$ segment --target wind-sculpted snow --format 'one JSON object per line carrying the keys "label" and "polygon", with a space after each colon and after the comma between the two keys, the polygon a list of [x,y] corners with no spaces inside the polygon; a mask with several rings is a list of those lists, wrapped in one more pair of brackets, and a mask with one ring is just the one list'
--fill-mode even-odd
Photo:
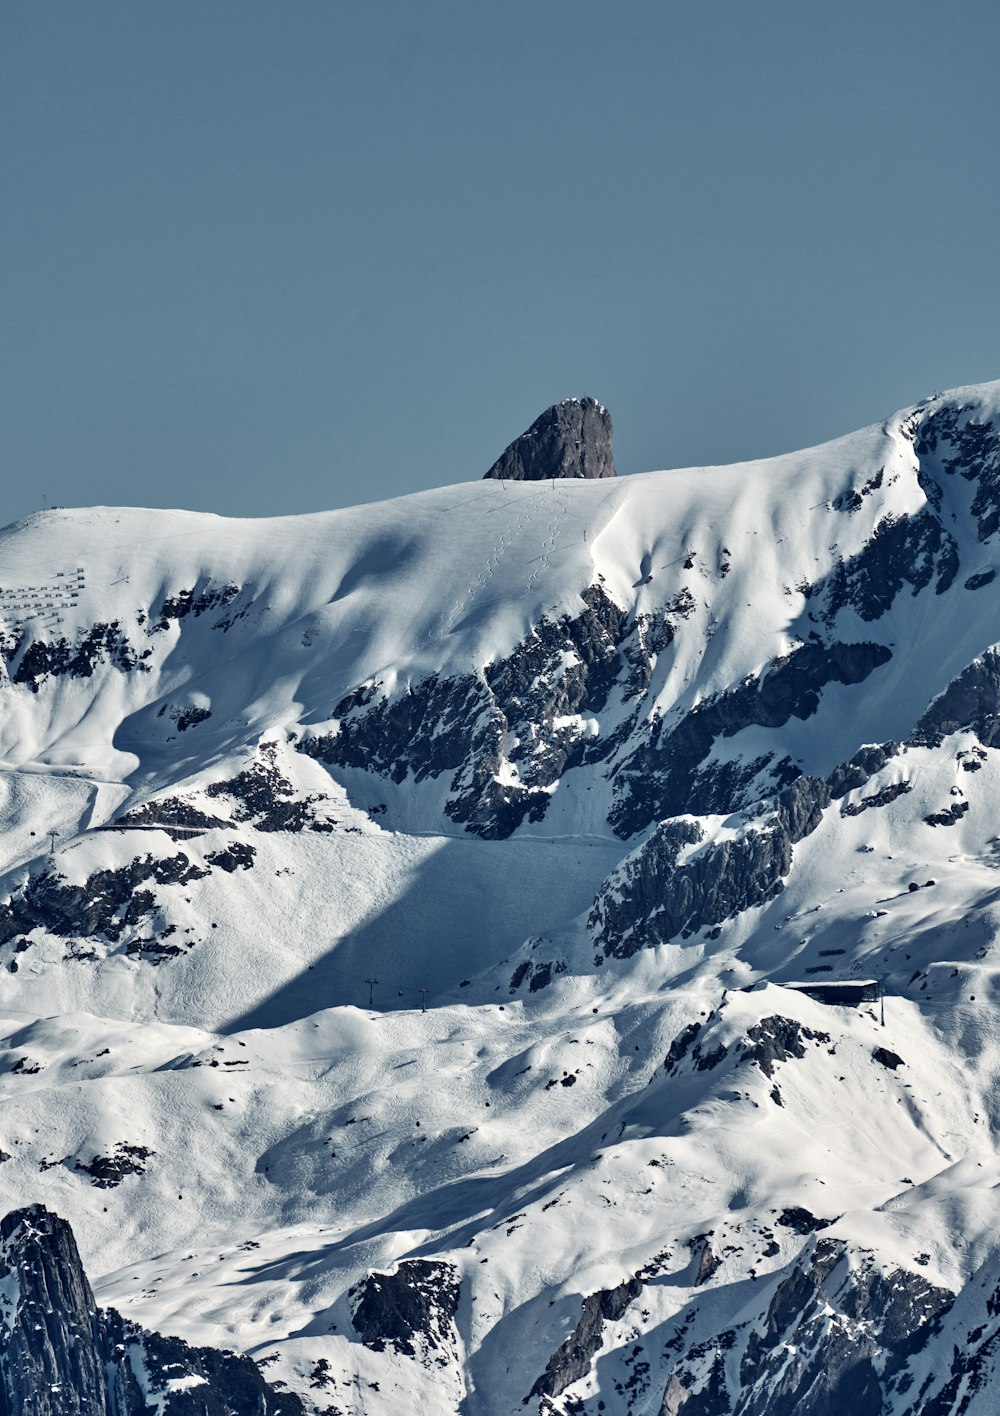
{"label": "wind-sculpted snow", "polygon": [[[28,1384],[45,1385],[25,1354],[43,1328],[85,1395],[91,1337],[131,1395],[113,1413],[242,1412],[220,1373],[260,1411],[327,1416],[665,1416],[994,1416],[1000,1328],[998,893],[1000,384],[936,397],[835,443],[761,463],[610,478],[486,479],[373,506],[264,522],[118,509],[47,512],[0,533],[0,1199],[70,1216],[102,1307],[87,1300],[76,1344],[48,1313],[0,1324]],[[21,1291],[15,1262],[0,1277],[0,1312],[9,1320]]]}

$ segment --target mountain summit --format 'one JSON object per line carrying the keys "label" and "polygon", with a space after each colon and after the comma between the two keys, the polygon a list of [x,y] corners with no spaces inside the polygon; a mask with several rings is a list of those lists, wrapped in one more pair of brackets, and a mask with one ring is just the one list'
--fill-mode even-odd
{"label": "mountain summit", "polygon": [[[942,393],[826,445],[742,465],[545,482],[476,480],[378,504],[266,521],[124,508],[50,509],[0,532],[0,1216],[0,1326],[0,1416],[101,1416],[101,1378],[130,1370],[145,1395],[128,1416],[233,1416],[301,1406],[322,1416],[997,1416],[1000,1369],[1000,394],[1000,382]],[[225,1348],[255,1364],[214,1376]],[[57,1214],[70,1216],[91,1295]],[[604,414],[562,403],[555,422]]]}
{"label": "mountain summit", "polygon": [[601,479],[615,476],[612,447],[612,421],[607,409],[593,398],[586,396],[581,399],[567,399],[550,407],[523,433],[513,441],[485,475],[484,480],[535,481],[551,479]]}

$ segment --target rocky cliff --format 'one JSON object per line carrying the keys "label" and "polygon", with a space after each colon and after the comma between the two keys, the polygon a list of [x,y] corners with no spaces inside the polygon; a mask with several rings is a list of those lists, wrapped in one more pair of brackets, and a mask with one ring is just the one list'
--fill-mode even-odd
{"label": "rocky cliff", "polygon": [[299,1397],[269,1388],[250,1359],[211,1349],[191,1348],[181,1341],[144,1330],[111,1311],[102,1311],[96,1306],[70,1226],[39,1204],[7,1214],[0,1224],[0,1416],[174,1416],[305,1416]]}
{"label": "rocky cliff", "polygon": [[549,479],[595,479],[615,477],[612,447],[612,421],[607,409],[590,396],[579,399],[567,399],[550,407],[523,433],[508,446],[486,474],[484,478],[510,481],[537,481]]}

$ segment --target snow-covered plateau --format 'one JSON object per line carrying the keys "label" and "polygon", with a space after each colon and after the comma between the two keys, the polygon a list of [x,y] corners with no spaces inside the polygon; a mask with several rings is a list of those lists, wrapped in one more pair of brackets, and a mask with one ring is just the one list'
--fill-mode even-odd
{"label": "snow-covered plateau", "polygon": [[[38,1205],[70,1222],[114,1349],[141,1348],[150,1332],[252,1357],[272,1398],[326,1416],[510,1416],[523,1412],[626,1416],[996,1416],[1000,1390],[1000,383],[956,389],[826,445],[762,462],[586,480],[469,483],[348,510],[264,521],[120,508],[45,511],[0,533],[0,1213]],[[207,1405],[208,1367],[175,1369],[160,1388],[136,1357],[134,1408],[168,1415],[245,1409]],[[0,1248],[0,1349],[36,1270],[5,1251],[49,1233],[38,1213]]]}

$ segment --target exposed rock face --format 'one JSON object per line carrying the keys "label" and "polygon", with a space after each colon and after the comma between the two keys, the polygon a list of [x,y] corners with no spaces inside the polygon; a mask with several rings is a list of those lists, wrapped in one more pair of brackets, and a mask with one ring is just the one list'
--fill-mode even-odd
{"label": "exposed rock face", "polygon": [[95,1156],[88,1164],[76,1160],[75,1169],[91,1176],[91,1183],[100,1188],[114,1188],[121,1184],[126,1177],[134,1174],[141,1175],[145,1173],[145,1163],[154,1153],[145,1147],[126,1142],[119,1142],[111,1156]]}
{"label": "exposed rock face", "polygon": [[225,819],[205,813],[189,800],[178,796],[170,796],[147,802],[120,815],[105,829],[118,828],[122,829],[155,827],[176,828],[188,833],[208,830],[229,825]]}
{"label": "exposed rock face", "polygon": [[[224,586],[210,582],[194,587],[180,590],[174,594],[165,596],[161,604],[158,615],[153,614],[147,633],[152,634],[167,629],[172,621],[179,621],[192,614],[195,618],[219,608],[227,609],[240,595],[242,587],[231,583]],[[231,612],[212,626],[225,632],[237,620],[246,615],[246,607],[235,614]]]}
{"label": "exposed rock face", "polygon": [[584,1298],[581,1317],[572,1335],[552,1354],[545,1371],[536,1381],[531,1389],[528,1399],[539,1396],[556,1397],[571,1384],[589,1372],[592,1358],[602,1345],[605,1322],[616,1322],[642,1291],[642,1281],[634,1275],[612,1289],[600,1290]]}
{"label": "exposed rock face", "polygon": [[976,520],[979,541],[986,541],[1000,526],[1000,443],[995,425],[990,421],[979,423],[969,416],[973,405],[948,403],[923,419],[916,433],[915,450],[924,461],[934,463],[946,477],[956,473],[976,487],[970,511]]}
{"label": "exposed rock face", "polygon": [[971,662],[928,707],[917,722],[911,740],[916,745],[937,746],[946,735],[963,728],[971,728],[987,747],[1000,743],[1000,652],[990,648],[980,657]]}
{"label": "exposed rock face", "polygon": [[[648,724],[643,699],[658,657],[668,649],[694,604],[681,595],[659,615],[628,615],[598,582],[586,588],[581,613],[555,620],[544,617],[510,655],[486,666],[481,675],[431,676],[394,697],[383,696],[381,683],[362,685],[335,705],[336,733],[307,733],[296,746],[303,752],[328,764],[366,769],[400,783],[452,774],[445,813],[468,830],[489,839],[506,838],[525,821],[541,821],[551,801],[551,789],[569,769],[611,759],[615,794],[609,820],[617,835],[628,837],[656,820],[689,812],[729,812],[751,805],[761,794],[757,780],[766,777],[765,790],[785,786],[798,770],[768,752],[746,764],[709,762],[714,743],[752,726],[773,728],[814,713],[827,683],[858,684],[893,655],[888,647],[874,643],[806,644],[768,665],[762,674],[702,703],[670,726],[656,717]],[[612,733],[602,737],[598,716],[611,703],[629,714]]]}
{"label": "exposed rock face", "polygon": [[748,1030],[748,1046],[745,1052],[768,1078],[772,1077],[777,1063],[805,1057],[805,1042],[827,1045],[830,1041],[829,1034],[813,1030],[794,1021],[777,1015],[770,1015]]}
{"label": "exposed rock face", "polygon": [[881,790],[861,798],[855,803],[843,803],[841,807],[841,814],[846,817],[861,815],[865,811],[888,805],[899,797],[908,793],[913,785],[907,780],[898,782],[890,784]]}
{"label": "exposed rock face", "polygon": [[[841,1240],[815,1239],[790,1269],[778,1274],[765,1292],[761,1309],[743,1322],[687,1347],[668,1376],[660,1416],[791,1416],[837,1416],[848,1410],[859,1416],[882,1416],[896,1395],[900,1403],[891,1410],[931,1410],[921,1405],[903,1408],[902,1395],[913,1382],[907,1363],[933,1340],[953,1299],[948,1291],[932,1287],[916,1274],[898,1269],[882,1274],[867,1255],[850,1255]],[[961,1365],[956,1347],[956,1368]]]}
{"label": "exposed rock face", "polygon": [[702,1029],[702,1022],[694,1021],[689,1024],[672,1040],[664,1061],[664,1070],[669,1074],[673,1072],[687,1055]]}
{"label": "exposed rock face", "polygon": [[815,585],[801,588],[817,605],[810,615],[814,619],[831,625],[842,610],[853,609],[863,621],[875,621],[886,613],[906,585],[915,596],[934,580],[934,592],[940,595],[950,588],[959,570],[959,556],[956,543],[932,509],[926,508],[915,516],[901,517],[885,516],[861,552],[851,558],[839,561],[831,573]]}
{"label": "exposed rock face", "polygon": [[311,830],[328,832],[331,828],[327,821],[317,820],[313,808],[322,799],[316,796],[298,797],[292,784],[281,771],[277,761],[277,747],[272,741],[260,745],[256,756],[245,769],[230,780],[214,783],[206,788],[206,795],[215,799],[232,798],[236,803],[234,815],[237,821],[253,825],[255,829],[266,832]]}
{"label": "exposed rock face", "polygon": [[[884,767],[898,751],[899,743],[891,741],[881,746],[869,745],[863,747],[848,761],[837,766],[827,779],[832,798],[837,801],[853,790],[864,786],[873,775]],[[843,808],[844,814],[856,814]]]}
{"label": "exposed rock face", "polygon": [[445,1363],[454,1352],[456,1340],[453,1320],[458,1307],[460,1282],[456,1269],[448,1263],[425,1260],[404,1260],[393,1273],[371,1273],[360,1287],[352,1321],[364,1345],[380,1353],[388,1348],[426,1363]]}
{"label": "exposed rock face", "polygon": [[770,765],[770,755],[736,771],[730,764],[707,771],[703,768],[717,739],[731,737],[748,726],[779,727],[793,718],[806,719],[817,710],[822,689],[829,683],[857,684],[893,657],[889,647],[871,642],[804,645],[788,655],[773,661],[759,677],[751,678],[734,689],[703,701],[676,724],[655,721],[647,739],[623,763],[615,781],[615,801],[610,820],[617,834],[626,837],[645,827],[651,820],[688,813],[730,812],[748,804],[742,797],[750,780]]}
{"label": "exposed rock face", "polygon": [[610,745],[588,736],[590,716],[603,710],[615,685],[628,697],[640,695],[649,681],[652,663],[673,638],[677,622],[687,613],[684,603],[663,616],[632,619],[598,583],[583,592],[581,613],[556,620],[543,616],[531,634],[508,656],[484,667],[482,675],[432,676],[395,698],[382,697],[379,684],[360,687],[336,705],[337,733],[306,736],[297,746],[306,754],[335,765],[365,768],[398,782],[452,774],[445,810],[450,818],[481,837],[496,839],[508,836],[525,820],[541,820],[550,802],[550,789],[568,769],[602,757]]}
{"label": "exposed rock face", "polygon": [[38,1205],[9,1213],[0,1224],[0,1416],[152,1416],[154,1410],[166,1416],[305,1416],[299,1397],[275,1391],[265,1383],[251,1359],[209,1349],[194,1349],[175,1338],[164,1338],[135,1326],[112,1311],[97,1309],[69,1224]]}
{"label": "exposed rock face", "polygon": [[[769,803],[765,801],[740,834],[682,857],[686,847],[698,844],[703,836],[697,822],[677,816],[660,821],[651,836],[616,868],[598,892],[588,922],[603,953],[626,958],[638,949],[689,936],[705,927],[716,926],[746,910],[765,904],[783,889],[783,881],[792,867],[792,847],[816,829],[830,803],[865,785],[899,751],[897,742],[863,747],[847,762],[838,765],[826,780],[798,775]],[[852,816],[889,804],[912,789],[909,780],[891,784],[854,803],[842,802],[841,815]],[[679,780],[686,770],[689,782],[698,782],[688,763],[666,761],[657,789]],[[955,804],[929,823],[952,825],[968,811],[968,803]],[[924,724],[953,690],[953,684],[920,720]],[[637,821],[643,820],[652,788],[640,778],[638,787],[648,802]],[[698,708],[680,724],[680,733],[688,734]],[[981,660],[964,673],[980,676]],[[760,679],[744,687],[760,689]],[[705,711],[718,712],[718,700]],[[959,725],[948,719],[947,732]],[[736,801],[721,809],[736,810]]]}
{"label": "exposed rock face", "polygon": [[970,808],[967,801],[954,803],[943,809],[925,816],[924,820],[928,825],[936,827],[941,826],[947,827],[955,825],[963,816],[967,814]]}
{"label": "exposed rock face", "polygon": [[156,910],[156,899],[152,890],[139,888],[148,883],[160,885],[183,884],[204,877],[208,872],[194,865],[185,853],[179,852],[170,858],[155,857],[151,854],[136,858],[126,867],[96,871],[81,885],[69,883],[52,869],[33,877],[5,903],[0,904],[0,945],[40,927],[55,935],[101,937],[115,942]]}
{"label": "exposed rock face", "polygon": [[591,396],[580,399],[568,399],[550,407],[523,433],[509,445],[484,478],[522,481],[544,480],[556,478],[593,479],[615,477],[612,448],[612,422],[608,411]]}
{"label": "exposed rock face", "polygon": [[123,672],[137,671],[146,672],[148,668],[144,661],[150,651],[139,654],[129,641],[118,620],[108,623],[96,623],[71,642],[64,636],[50,643],[40,638],[27,642],[22,635],[3,645],[3,655],[12,684],[25,685],[34,694],[49,677],[69,676],[89,679],[100,664],[107,663]]}
{"label": "exposed rock face", "polygon": [[949,1314],[949,1327],[939,1339],[940,1360],[921,1386],[912,1405],[905,1408],[905,1416],[960,1416],[985,1396],[986,1404],[977,1409],[989,1410],[992,1404],[988,1392],[996,1392],[1000,1365],[1000,1276],[995,1254],[971,1278]]}
{"label": "exposed rock face", "polygon": [[246,870],[252,869],[256,852],[254,847],[244,842],[234,841],[227,847],[219,851],[207,853],[205,858],[207,863],[214,865],[231,874],[239,869]]}
{"label": "exposed rock face", "polygon": [[596,899],[588,921],[604,953],[626,958],[640,948],[687,936],[770,900],[783,888],[783,879],[791,868],[793,844],[814,830],[831,798],[825,780],[800,776],[777,796],[770,817],[750,823],[741,835],[695,851],[689,860],[679,863],[683,847],[699,843],[701,830],[694,822],[674,819],[661,822],[651,837],[609,877]]}
{"label": "exposed rock face", "polygon": [[70,1227],[38,1206],[8,1214],[0,1224],[0,1288],[4,1322],[0,1326],[0,1409],[4,1416],[41,1416],[110,1411],[110,1402],[98,1314]]}

